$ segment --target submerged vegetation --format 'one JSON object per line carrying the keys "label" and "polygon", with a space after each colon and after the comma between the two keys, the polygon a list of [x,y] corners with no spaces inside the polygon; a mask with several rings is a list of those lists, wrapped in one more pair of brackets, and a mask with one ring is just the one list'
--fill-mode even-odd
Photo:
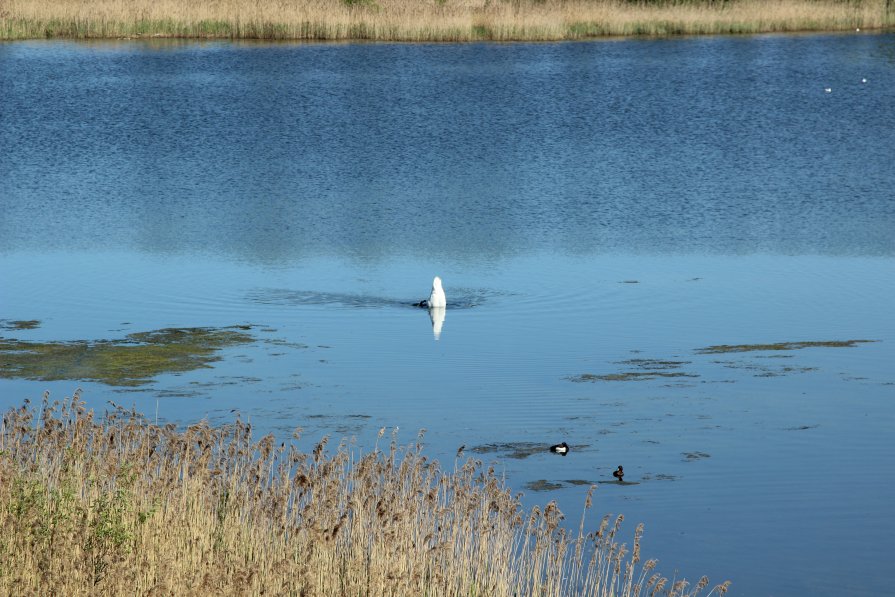
{"label": "submerged vegetation", "polygon": [[652,380],[658,378],[678,378],[682,377],[693,378],[699,377],[699,375],[677,370],[691,363],[690,361],[681,361],[654,359],[629,359],[624,361],[617,362],[614,364],[625,365],[636,370],[599,375],[587,373],[567,378],[576,383],[603,381],[635,381]]}
{"label": "submerged vegetation", "polygon": [[170,328],[147,332],[132,333],[122,340],[113,340],[58,342],[30,342],[0,337],[0,378],[23,378],[46,381],[61,380],[89,380],[116,386],[136,386],[149,383],[153,377],[165,373],[183,372],[205,367],[221,358],[217,354],[220,349],[253,341],[252,336],[244,331],[251,328],[243,326],[237,328]]}
{"label": "submerged vegetation", "polygon": [[808,341],[784,342],[765,344],[723,345],[716,345],[703,348],[697,350],[697,354],[712,354],[735,353],[757,351],[784,351],[797,350],[806,348],[825,347],[837,348],[850,347],[854,347],[862,343],[868,343],[877,342],[874,340],[856,340],[832,341]]}
{"label": "submerged vegetation", "polygon": [[[549,452],[549,444],[533,442],[503,442],[501,443],[490,443],[475,446],[471,448],[472,452],[478,454],[491,454],[500,453],[503,458],[524,459],[537,454],[543,454]],[[583,446],[572,446],[577,449]]]}
{"label": "submerged vegetation", "polygon": [[[456,595],[695,595],[708,588],[709,580],[671,582],[656,573],[656,560],[641,561],[642,524],[636,528],[630,549],[621,539],[622,516],[591,521],[591,489],[577,534],[561,526],[563,516],[554,502],[527,512],[495,473],[476,460],[459,461],[450,472],[422,455],[420,443],[400,449],[393,435],[389,448],[361,454],[343,443],[329,456],[325,438],[308,454],[268,436],[254,440],[250,425],[239,421],[216,429],[203,422],[182,429],[154,426],[137,413],[119,408],[101,418],[88,411],[77,393],[70,399],[49,405],[47,396],[37,414],[27,405],[6,413],[0,432],[0,588],[1,594],[133,594]],[[725,594],[729,582],[713,588],[707,595]]]}
{"label": "submerged vegetation", "polygon": [[637,381],[652,380],[660,377],[665,378],[677,378],[684,377],[695,378],[699,376],[695,374],[690,374],[683,372],[642,371],[641,371],[632,371],[628,372],[614,373],[600,375],[587,373],[569,377],[569,380],[577,383],[601,381]]}
{"label": "submerged vegetation", "polygon": [[[633,370],[602,374],[586,373],[565,378],[576,383],[606,381],[642,381],[660,378],[698,378],[700,375],[679,370],[685,365],[689,365],[692,361],[678,361],[674,360],[637,358],[614,362],[618,365],[624,365]],[[808,341],[783,342],[766,344],[715,345],[693,350],[696,355],[705,355],[735,353],[788,351],[819,347],[836,348],[856,347],[860,344],[877,342],[877,340],[854,340]],[[756,377],[775,377],[797,373],[804,373],[816,371],[817,367],[805,366],[782,366],[775,368],[750,362],[714,360],[713,364],[721,365],[728,369],[740,369],[754,371]],[[793,355],[774,354],[755,357],[769,359],[789,358]]]}
{"label": "submerged vegetation", "polygon": [[0,39],[67,38],[131,38],[152,37],[309,40],[457,41],[492,40],[573,40],[607,36],[703,34],[878,29],[895,24],[895,3],[890,0],[639,0],[424,0],[418,3],[405,0],[286,0],[278,2],[252,2],[244,0],[220,0],[185,3],[172,0],[5,0],[0,9]]}
{"label": "submerged vegetation", "polygon": [[7,330],[31,330],[39,328],[41,323],[39,320],[0,320],[0,329]]}

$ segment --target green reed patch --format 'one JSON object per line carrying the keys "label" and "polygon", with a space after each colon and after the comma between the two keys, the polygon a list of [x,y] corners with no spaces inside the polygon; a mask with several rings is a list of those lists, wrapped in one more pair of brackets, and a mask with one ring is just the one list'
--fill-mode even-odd
{"label": "green reed patch", "polygon": [[0,378],[22,378],[45,381],[66,380],[82,380],[95,381],[114,386],[137,386],[146,384],[159,374],[183,372],[210,367],[210,363],[220,360],[219,351],[224,348],[253,341],[253,337],[245,331],[248,326],[237,328],[170,328],[153,331],[133,333],[120,340],[110,340],[58,342],[28,342],[12,339],[0,338]]}
{"label": "green reed patch", "polygon": [[806,348],[825,347],[839,348],[846,347],[854,347],[862,343],[868,343],[877,342],[877,340],[870,340],[854,339],[852,340],[812,341],[784,342],[765,344],[718,345],[697,349],[695,353],[702,354],[709,354],[732,353],[758,351],[782,351],[797,350]]}

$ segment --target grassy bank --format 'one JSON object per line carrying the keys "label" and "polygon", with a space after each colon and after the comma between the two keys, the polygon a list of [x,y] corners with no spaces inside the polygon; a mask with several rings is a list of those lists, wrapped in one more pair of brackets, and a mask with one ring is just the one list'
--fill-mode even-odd
{"label": "grassy bank", "polygon": [[166,37],[319,40],[467,41],[476,40],[568,40],[607,36],[742,33],[800,31],[828,31],[883,28],[895,23],[895,0],[645,0],[641,2],[618,0],[203,0],[187,3],[177,0],[5,0],[0,6],[0,39]]}
{"label": "grassy bank", "polygon": [[[137,414],[119,408],[99,420],[76,395],[63,403],[11,410],[3,417],[0,445],[0,594],[30,595],[132,594],[159,595],[207,594],[378,595],[695,595],[708,589],[708,580],[670,582],[655,572],[656,561],[641,561],[641,525],[626,545],[622,543],[621,518],[594,520],[586,509],[577,534],[565,531],[555,503],[527,512],[498,476],[475,461],[458,458],[450,471],[423,457],[419,444],[400,449],[393,438],[389,446],[363,455],[343,444],[328,454],[325,439],[309,454],[269,437],[253,439],[250,425],[240,422],[215,429],[202,422],[182,431],[152,424]],[[708,592],[717,596],[726,592],[726,583]]]}

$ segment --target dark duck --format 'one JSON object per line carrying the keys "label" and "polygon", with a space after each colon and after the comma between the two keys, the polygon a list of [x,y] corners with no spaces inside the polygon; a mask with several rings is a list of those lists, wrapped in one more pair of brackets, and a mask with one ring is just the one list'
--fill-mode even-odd
{"label": "dark duck", "polygon": [[623,481],[624,474],[623,467],[619,465],[617,470],[613,472],[613,475],[619,482]]}
{"label": "dark duck", "polygon": [[564,456],[569,452],[569,447],[565,441],[560,444],[554,445],[549,448],[550,452],[556,453],[560,454]]}

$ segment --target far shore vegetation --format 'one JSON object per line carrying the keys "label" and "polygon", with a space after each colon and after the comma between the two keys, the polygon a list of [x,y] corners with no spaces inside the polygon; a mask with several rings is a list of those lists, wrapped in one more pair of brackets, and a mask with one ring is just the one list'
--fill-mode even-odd
{"label": "far shore vegetation", "polygon": [[97,39],[122,38],[187,38],[210,39],[424,41],[524,41],[574,40],[615,36],[656,36],[785,32],[880,30],[895,25],[895,0],[439,0],[199,0],[187,3],[177,0],[4,0],[0,5],[0,40],[51,38]]}
{"label": "far shore vegetation", "polygon": [[60,403],[26,404],[3,415],[0,440],[0,595],[29,595],[377,595],[504,596],[516,595],[715,596],[726,593],[729,583],[712,586],[707,577],[670,580],[657,572],[657,562],[641,557],[642,524],[629,535],[622,529],[623,516],[596,518],[591,511],[594,488],[582,495],[586,507],[581,520],[567,525],[554,501],[527,511],[497,473],[462,453],[445,466],[424,456],[420,437],[414,444],[400,448],[394,434],[363,453],[347,442],[328,450],[326,437],[307,453],[295,446],[301,430],[285,442],[272,436],[254,437],[250,424],[239,420],[216,428],[202,421],[179,430],[174,424],[160,426],[127,409],[113,406],[104,416],[87,409],[78,393]]}

